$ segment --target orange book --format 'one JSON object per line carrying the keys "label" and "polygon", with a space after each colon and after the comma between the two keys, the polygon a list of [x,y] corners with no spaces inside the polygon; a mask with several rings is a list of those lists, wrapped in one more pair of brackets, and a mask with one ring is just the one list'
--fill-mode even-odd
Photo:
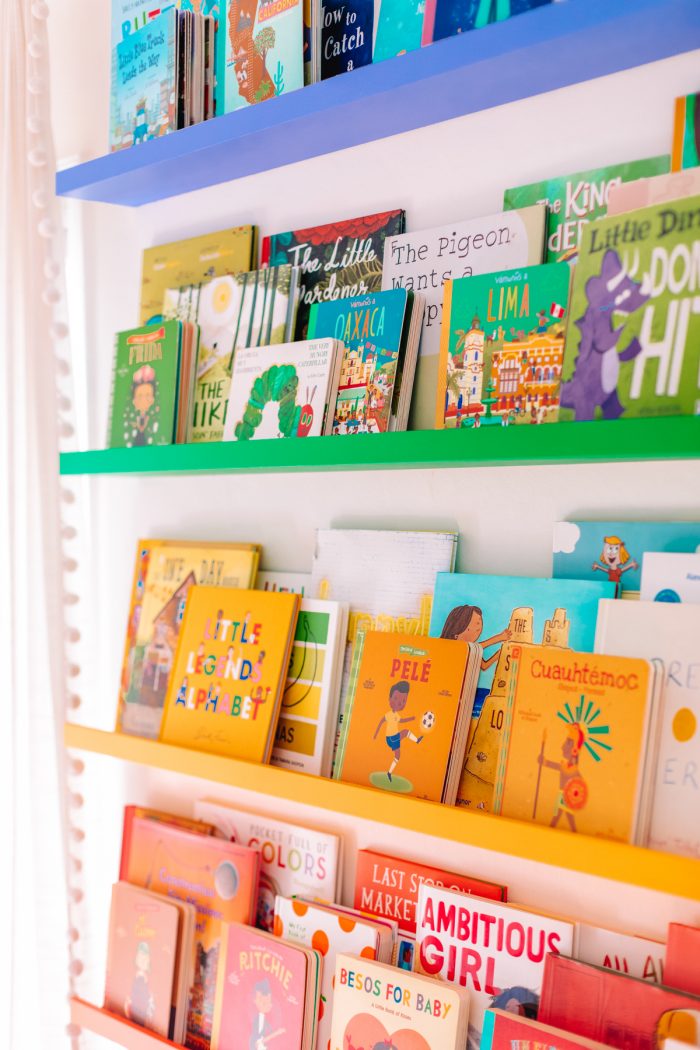
{"label": "orange book", "polygon": [[168,824],[189,831],[205,835],[212,835],[216,834],[216,828],[211,824],[201,821],[142,807],[130,805],[124,807],[124,814],[122,836],[122,846],[119,879],[125,879],[125,865],[127,864],[130,851],[133,822],[135,818],[146,819]]}
{"label": "orange book", "polygon": [[188,596],[164,709],[161,740],[176,745],[259,763],[269,762],[288,669],[300,597],[291,593],[253,591],[194,585]]}

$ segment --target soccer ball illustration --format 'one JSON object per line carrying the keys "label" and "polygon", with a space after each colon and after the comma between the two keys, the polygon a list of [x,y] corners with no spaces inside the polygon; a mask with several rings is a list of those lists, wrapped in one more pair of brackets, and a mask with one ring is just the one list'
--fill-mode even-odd
{"label": "soccer ball illustration", "polygon": [[434,728],[435,722],[435,714],[431,711],[426,711],[423,715],[421,721],[421,727],[424,732],[429,732]]}

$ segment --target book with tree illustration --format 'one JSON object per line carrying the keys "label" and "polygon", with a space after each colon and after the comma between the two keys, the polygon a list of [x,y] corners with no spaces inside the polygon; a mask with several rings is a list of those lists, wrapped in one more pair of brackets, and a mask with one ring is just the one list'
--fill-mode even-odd
{"label": "book with tree illustration", "polygon": [[217,37],[216,113],[221,115],[304,87],[304,21],[303,0],[249,0],[223,0]]}

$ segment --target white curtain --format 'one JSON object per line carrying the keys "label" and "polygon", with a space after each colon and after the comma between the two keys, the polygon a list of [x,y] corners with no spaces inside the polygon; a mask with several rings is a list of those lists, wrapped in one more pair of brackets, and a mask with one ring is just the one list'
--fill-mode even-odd
{"label": "white curtain", "polygon": [[59,442],[71,439],[69,376],[61,255],[62,232],[53,194],[54,167],[49,114],[47,6],[44,0],[0,0],[0,682],[0,1045],[18,1050],[43,1047],[59,1050],[78,1044],[78,1034],[70,1029],[68,998],[72,980],[80,971],[78,934],[70,934],[68,894],[70,880],[65,842],[80,835],[68,819],[79,804],[79,764],[65,768],[61,739],[71,668],[70,647],[78,635],[68,622],[74,531],[70,523],[71,493],[62,491],[57,474]]}

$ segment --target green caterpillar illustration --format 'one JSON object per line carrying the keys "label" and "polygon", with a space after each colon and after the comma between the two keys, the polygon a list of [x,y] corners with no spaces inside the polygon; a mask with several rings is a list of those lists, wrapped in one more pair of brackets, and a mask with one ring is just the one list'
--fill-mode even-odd
{"label": "green caterpillar illustration", "polygon": [[273,365],[255,380],[241,420],[235,427],[235,437],[239,440],[251,440],[262,419],[263,408],[270,402],[279,402],[278,424],[281,435],[289,438],[297,433],[302,409],[295,403],[299,382],[295,366],[288,364],[283,365]]}

